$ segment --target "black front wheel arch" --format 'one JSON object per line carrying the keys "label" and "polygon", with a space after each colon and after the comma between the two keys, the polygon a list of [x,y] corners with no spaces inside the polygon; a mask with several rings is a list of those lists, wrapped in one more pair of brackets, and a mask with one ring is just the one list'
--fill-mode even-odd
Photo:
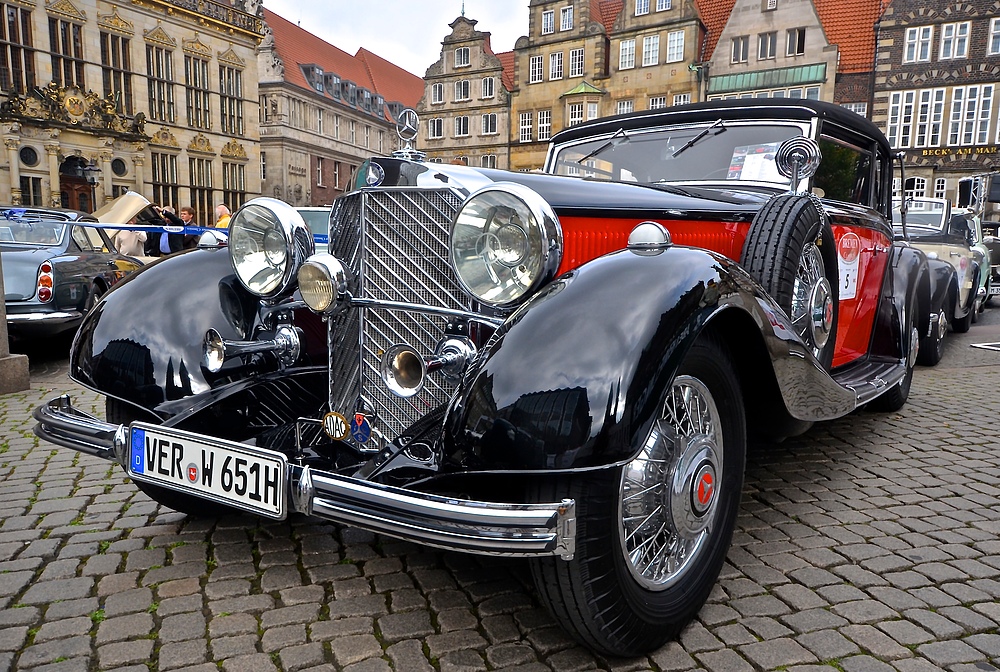
{"label": "black front wheel arch", "polygon": [[746,424],[742,395],[728,351],[719,339],[703,333],[686,356],[662,400],[660,411],[640,452],[626,465],[596,472],[567,475],[540,483],[532,495],[543,502],[570,496],[577,501],[577,545],[574,559],[540,558],[531,560],[531,570],[538,594],[551,612],[579,641],[600,652],[615,656],[631,656],[649,652],[677,635],[703,605],[717,580],[731,541],[739,505],[745,462]]}

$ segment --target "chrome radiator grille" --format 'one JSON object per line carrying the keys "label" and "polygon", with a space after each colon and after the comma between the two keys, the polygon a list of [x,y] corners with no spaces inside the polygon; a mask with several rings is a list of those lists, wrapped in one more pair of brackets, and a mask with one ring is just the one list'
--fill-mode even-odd
{"label": "chrome radiator grille", "polygon": [[[457,309],[469,310],[469,301],[455,279],[448,258],[448,234],[452,219],[463,199],[452,190],[388,189],[357,192],[337,200],[332,218],[332,253],[348,265],[352,277],[351,292],[358,297]],[[390,394],[379,374],[381,352],[393,345],[407,343],[423,355],[431,354],[444,333],[445,319],[415,312],[362,309],[349,311],[330,323],[330,407],[350,420],[362,400],[373,428],[390,440],[433,408],[447,401],[454,388],[439,376],[430,376],[422,392],[406,400]],[[378,448],[377,442],[363,447]]]}

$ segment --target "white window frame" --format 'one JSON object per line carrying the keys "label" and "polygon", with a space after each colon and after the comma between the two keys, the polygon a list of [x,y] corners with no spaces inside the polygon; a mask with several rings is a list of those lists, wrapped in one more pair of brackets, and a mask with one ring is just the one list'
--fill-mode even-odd
{"label": "white window frame", "polygon": [[616,108],[616,114],[626,114],[634,112],[634,101],[630,99],[628,100],[621,100],[617,101]]}
{"label": "white window frame", "polygon": [[465,79],[455,81],[454,88],[454,101],[463,101],[471,99],[471,85],[469,80],[463,80]]}
{"label": "white window frame", "polygon": [[495,113],[487,113],[482,115],[482,135],[495,135],[499,133],[498,128],[498,115]]}
{"label": "white window frame", "polygon": [[519,115],[519,142],[524,143],[528,143],[533,141],[533,112],[521,112]]}
{"label": "white window frame", "polygon": [[584,114],[584,103],[570,103],[568,106],[567,116],[568,126],[573,126],[582,123],[584,120],[583,114]]}
{"label": "white window frame", "polygon": [[937,177],[934,182],[934,198],[942,199],[946,198],[947,190],[947,178],[941,177]]}
{"label": "white window frame", "polygon": [[748,62],[749,35],[741,35],[741,36],[733,37],[731,41],[731,63],[735,64]]}
{"label": "white window frame", "polygon": [[758,34],[758,60],[772,60],[776,59],[776,51],[777,31],[771,31]]}
{"label": "white window frame", "polygon": [[543,56],[539,55],[534,55],[529,57],[529,83],[538,83],[543,81]]}
{"label": "white window frame", "polygon": [[541,35],[547,35],[555,32],[554,21],[554,10],[546,10],[542,12],[541,19]]}
{"label": "white window frame", "polygon": [[549,55],[549,80],[561,80],[563,77],[563,52],[554,52]]}
{"label": "white window frame", "polygon": [[649,0],[635,0],[635,15],[638,16],[649,14],[650,6]]}
{"label": "white window frame", "polygon": [[867,115],[867,102],[848,102],[846,103],[842,103],[842,106],[851,111],[861,116],[866,117]]}
{"label": "white window frame", "polygon": [[786,56],[791,57],[805,55],[805,43],[806,29],[801,27],[788,29],[786,33]]}
{"label": "white window frame", "polygon": [[691,93],[683,93],[681,94],[675,94],[673,97],[673,106],[689,104],[691,101]]}
{"label": "white window frame", "polygon": [[431,85],[431,94],[432,92],[431,101],[432,104],[440,104],[444,102],[444,87],[443,83],[435,83]]}
{"label": "white window frame", "polygon": [[660,35],[643,36],[642,66],[644,67],[657,65],[659,61]]}
{"label": "white window frame", "polygon": [[995,84],[976,84],[952,89],[952,98],[948,137],[948,146],[965,145],[983,145],[989,142],[989,129],[995,91]]}
{"label": "white window frame", "polygon": [[667,51],[666,62],[669,63],[679,62],[684,60],[685,42],[685,30],[678,30],[667,33]]}
{"label": "white window frame", "polygon": [[432,118],[428,120],[428,139],[439,139],[444,137],[443,130],[443,118]]}
{"label": "white window frame", "polygon": [[672,4],[671,0],[657,0],[655,10],[658,11],[666,11],[672,9]]}
{"label": "white window frame", "polygon": [[455,117],[454,132],[454,137],[467,137],[470,135],[469,128],[469,117],[466,115],[460,115]]}
{"label": "white window frame", "polygon": [[466,67],[471,67],[471,52],[469,47],[460,47],[455,49],[455,68]]}
{"label": "white window frame", "polygon": [[662,96],[653,96],[649,97],[648,102],[648,107],[647,109],[651,110],[658,109],[662,109],[667,107],[666,100],[666,95]]}
{"label": "white window frame", "polygon": [[481,156],[480,161],[480,167],[494,169],[497,167],[497,155],[493,154],[486,154]]}
{"label": "white window frame", "polygon": [[619,64],[619,70],[633,69],[635,66],[635,38],[622,39],[620,43]]}
{"label": "white window frame", "polygon": [[560,9],[560,31],[568,31],[573,29],[574,15],[573,6],[571,5]]}
{"label": "white window frame", "polygon": [[598,118],[599,106],[598,102],[591,101],[587,103],[587,121],[592,120]]}
{"label": "white window frame", "polygon": [[941,136],[944,118],[946,92],[945,88],[919,90],[917,94],[915,120],[915,131],[914,146],[918,148],[929,147],[939,147],[941,143]]}
{"label": "white window frame", "polygon": [[931,46],[933,38],[934,26],[919,26],[907,28],[904,37],[903,63],[928,62],[931,60]]}
{"label": "white window frame", "polygon": [[569,77],[584,76],[585,52],[585,48],[579,48],[570,50],[569,55],[570,66],[569,69]]}
{"label": "white window frame", "polygon": [[889,93],[889,105],[886,136],[892,148],[899,149],[910,147],[913,126],[916,98],[916,92],[911,90],[893,91]]}
{"label": "white window frame", "polygon": [[552,114],[551,110],[540,110],[538,113],[538,141],[546,141],[551,139],[552,119]]}
{"label": "white window frame", "polygon": [[989,43],[987,53],[987,55],[995,55],[1000,54],[1000,18],[992,18],[990,22],[989,31]]}
{"label": "white window frame", "polygon": [[905,198],[908,199],[926,197],[927,182],[926,178],[917,176],[913,177],[907,178],[906,182],[908,183],[909,188],[905,189]]}
{"label": "white window frame", "polygon": [[495,77],[485,77],[482,80],[481,89],[482,99],[490,99],[495,97]]}
{"label": "white window frame", "polygon": [[941,30],[939,54],[939,60],[967,59],[970,30],[970,22],[966,21],[957,23],[941,24]]}

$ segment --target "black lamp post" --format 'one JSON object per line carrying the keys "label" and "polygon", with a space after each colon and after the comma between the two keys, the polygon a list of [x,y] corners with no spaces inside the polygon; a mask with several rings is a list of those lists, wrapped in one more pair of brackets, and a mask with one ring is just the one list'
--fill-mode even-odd
{"label": "black lamp post", "polygon": [[92,162],[91,160],[82,170],[85,178],[91,189],[91,212],[96,211],[96,186],[98,182],[101,169]]}

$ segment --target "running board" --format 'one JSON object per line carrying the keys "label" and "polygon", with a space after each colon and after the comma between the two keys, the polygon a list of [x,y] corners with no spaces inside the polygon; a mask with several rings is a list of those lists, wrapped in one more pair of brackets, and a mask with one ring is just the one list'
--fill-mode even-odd
{"label": "running board", "polygon": [[896,360],[889,361],[881,360],[863,360],[843,367],[831,373],[831,377],[842,387],[849,389],[855,393],[858,407],[865,404],[901,382],[906,374],[906,367],[904,362]]}

